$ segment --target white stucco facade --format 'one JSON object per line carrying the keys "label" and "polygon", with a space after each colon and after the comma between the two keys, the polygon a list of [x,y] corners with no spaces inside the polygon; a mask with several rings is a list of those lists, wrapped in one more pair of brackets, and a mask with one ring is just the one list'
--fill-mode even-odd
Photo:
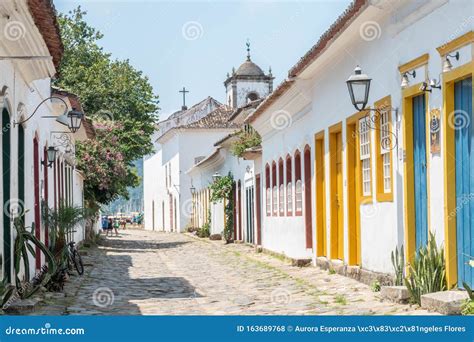
{"label": "white stucco facade", "polygon": [[[53,209],[61,199],[72,205],[83,206],[83,176],[75,169],[73,153],[75,140],[87,138],[83,127],[75,134],[70,133],[67,127],[56,122],[55,118],[65,112],[65,103],[71,111],[72,105],[68,98],[52,94],[51,79],[56,72],[50,52],[41,33],[35,25],[26,1],[0,3],[1,12],[9,14],[0,21],[0,26],[4,36],[0,41],[0,56],[50,56],[49,58],[22,60],[5,58],[0,63],[0,109],[2,113],[1,121],[3,134],[0,144],[2,159],[0,163],[0,171],[3,176],[0,185],[0,192],[3,196],[0,232],[3,242],[0,247],[4,277],[13,279],[14,273],[13,260],[14,256],[13,245],[17,234],[12,221],[23,213],[25,225],[30,228],[36,222],[36,235],[44,244],[48,245],[48,234],[41,215],[41,205],[47,205]],[[45,262],[43,255],[30,256],[30,274],[34,274]],[[57,148],[55,163],[47,167],[46,149],[52,146]],[[5,26],[10,24],[17,27],[23,36],[8,36]],[[66,146],[60,144],[60,135],[66,131],[71,151],[67,153]],[[84,237],[84,227],[80,225],[73,237],[76,242],[80,242]],[[24,149],[20,148],[21,134],[24,138]],[[56,99],[47,99],[53,95],[61,98],[66,102]],[[37,150],[37,159],[35,159],[35,146]],[[35,168],[38,172],[35,178]]]}
{"label": "white stucco facade", "polygon": [[[411,87],[407,91],[417,92],[421,82],[433,78],[439,80],[442,73],[443,58],[438,51],[439,47],[473,30],[472,2],[466,1],[447,1],[405,2],[380,1],[373,5],[369,4],[358,17],[351,22],[349,28],[337,35],[317,58],[290,80],[291,86],[259,116],[251,122],[262,136],[262,165],[269,164],[289,154],[293,156],[296,150],[302,151],[307,144],[311,150],[311,188],[312,208],[304,208],[302,217],[292,217],[264,216],[263,233],[263,247],[294,257],[316,257],[317,235],[316,218],[323,213],[316,212],[315,143],[316,135],[324,131],[324,191],[325,203],[324,222],[326,257],[331,259],[331,162],[329,137],[339,124],[342,137],[343,231],[343,261],[349,264],[350,223],[348,184],[352,182],[347,168],[348,148],[351,144],[347,137],[348,124],[356,111],[351,103],[345,82],[356,65],[360,65],[365,73],[372,79],[368,106],[373,107],[378,100],[390,96],[392,106],[395,110],[391,111],[391,123],[396,142],[391,154],[392,176],[392,201],[382,201],[378,199],[377,181],[377,144],[375,131],[370,132],[371,152],[370,166],[372,187],[371,195],[356,207],[360,223],[360,266],[371,271],[394,273],[389,254],[397,247],[407,244],[406,210],[404,201],[406,181],[405,166],[406,147],[404,133],[403,91],[401,87],[401,74],[399,67],[417,59],[422,62],[412,64],[417,76],[409,78]],[[446,152],[432,153],[427,142],[428,226],[441,245],[445,239],[445,197],[443,185],[446,176],[443,164]],[[472,62],[474,49],[471,41],[451,51],[460,53],[459,60],[451,59],[454,69]],[[434,89],[426,97],[426,117],[430,115],[433,109],[443,109],[444,101],[442,90]],[[302,218],[307,210],[311,210],[313,251],[304,247],[304,223]],[[441,140],[445,131],[445,127],[441,127]]]}

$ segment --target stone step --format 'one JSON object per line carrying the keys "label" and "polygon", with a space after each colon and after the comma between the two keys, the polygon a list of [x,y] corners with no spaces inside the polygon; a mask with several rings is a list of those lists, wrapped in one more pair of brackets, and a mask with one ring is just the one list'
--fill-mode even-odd
{"label": "stone step", "polygon": [[466,291],[450,290],[452,291],[445,291],[437,292],[426,294],[421,296],[421,308],[431,311],[436,311],[442,314],[447,315],[459,315],[461,312],[461,305],[468,299],[468,295]]}
{"label": "stone step", "polygon": [[400,303],[408,303],[410,296],[409,292],[406,286],[383,286],[380,293],[382,298],[386,299],[393,302]]}
{"label": "stone step", "polygon": [[32,298],[28,299],[22,299],[24,300],[19,299],[15,300],[10,304],[5,305],[4,310],[6,313],[17,314],[25,314],[33,312],[36,310],[40,302],[40,300],[36,298]]}

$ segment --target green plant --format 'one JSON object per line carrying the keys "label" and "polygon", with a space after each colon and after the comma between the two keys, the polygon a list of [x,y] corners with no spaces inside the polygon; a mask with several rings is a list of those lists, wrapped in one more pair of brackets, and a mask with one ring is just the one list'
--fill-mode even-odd
{"label": "green plant", "polygon": [[421,295],[434,292],[443,291],[447,289],[445,274],[445,269],[444,248],[437,246],[434,235],[430,233],[429,239],[427,245],[420,248],[415,255],[413,263],[409,264],[408,276],[405,279],[405,284],[410,294],[411,301],[421,306]]}
{"label": "green plant", "polygon": [[207,220],[200,229],[197,230],[197,235],[202,238],[205,238],[210,237],[210,233],[211,217],[211,212],[209,208],[207,215]]}
{"label": "green plant", "polygon": [[230,150],[232,154],[238,157],[241,157],[245,151],[249,148],[255,147],[261,145],[261,136],[255,130],[250,127],[250,128],[246,130],[244,129],[237,133],[237,141],[233,142]]}
{"label": "green plant", "polygon": [[379,281],[377,280],[375,280],[371,285],[371,290],[374,292],[380,292],[381,288],[381,285]]}
{"label": "green plant", "polygon": [[2,309],[11,297],[12,296],[15,289],[15,286],[14,286],[9,283],[8,283],[7,279],[3,279],[0,283],[0,307],[2,307]]}
{"label": "green plant", "polygon": [[461,314],[464,315],[474,315],[474,294],[472,290],[468,285],[467,283],[463,282],[463,286],[467,292],[469,298],[462,304],[461,309]]}
{"label": "green plant", "polygon": [[234,214],[234,203],[233,199],[234,183],[233,175],[229,172],[227,176],[222,177],[217,180],[210,185],[211,193],[211,202],[216,203],[223,200],[226,202],[225,209],[226,222],[223,234],[227,244],[228,243],[232,242],[233,238]]}
{"label": "green plant", "polygon": [[336,272],[334,268],[330,267],[328,271],[329,274],[332,275],[336,274]]}
{"label": "green plant", "polygon": [[233,195],[231,194],[228,199],[226,205],[225,210],[226,220],[223,235],[224,238],[227,244],[233,241],[234,229],[234,204]]}
{"label": "green plant", "polygon": [[395,251],[391,251],[391,258],[392,264],[394,268],[395,274],[395,285],[399,286],[403,285],[404,269],[405,265],[404,254],[404,249],[403,244],[400,248],[400,252],[396,246]]}
{"label": "green plant", "polygon": [[335,296],[335,302],[341,305],[345,305],[347,304],[347,300],[345,296],[341,294],[339,294]]}
{"label": "green plant", "polygon": [[227,176],[220,177],[220,178],[210,184],[210,188],[211,192],[210,200],[213,204],[224,200],[228,200],[232,193],[234,183],[232,174],[229,172]]}
{"label": "green plant", "polygon": [[77,225],[87,219],[92,213],[82,207],[66,205],[65,203],[61,203],[56,209],[52,209],[43,203],[42,212],[43,220],[50,231],[50,244],[49,248],[54,257],[57,267],[46,286],[49,290],[56,291],[62,290],[68,268],[68,248],[67,241],[71,239]]}
{"label": "green plant", "polygon": [[[14,224],[17,234],[14,244],[14,258],[15,280],[18,295],[22,298],[27,298],[34,294],[40,287],[48,283],[52,275],[56,272],[57,266],[55,262],[54,257],[50,251],[34,234],[34,222],[29,230],[25,226],[23,216],[14,219]],[[35,277],[34,282],[30,282],[30,273],[29,252],[34,258],[36,255],[34,246],[37,247],[44,254],[48,266],[44,268],[41,277]],[[24,277],[23,282],[19,277],[21,269],[21,265],[23,265]]]}

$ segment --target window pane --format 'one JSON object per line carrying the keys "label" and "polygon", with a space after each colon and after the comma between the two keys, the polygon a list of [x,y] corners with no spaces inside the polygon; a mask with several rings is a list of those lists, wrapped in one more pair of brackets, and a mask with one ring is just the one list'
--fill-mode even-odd
{"label": "window pane", "polygon": [[279,188],[279,208],[280,214],[284,214],[284,186],[282,183]]}
{"label": "window pane", "polygon": [[302,182],[303,181],[299,180],[296,182],[295,189],[295,209],[297,212],[301,212],[302,210]]}
{"label": "window pane", "polygon": [[273,203],[273,213],[276,214],[277,212],[278,203],[277,200],[277,187],[275,186],[274,185],[272,193],[273,197],[272,195]]}
{"label": "window pane", "polygon": [[287,185],[287,211],[290,213],[292,213],[292,205],[293,207],[292,198],[292,185],[293,184],[289,183]]}
{"label": "window pane", "polygon": [[383,156],[383,164],[384,188],[384,192],[386,193],[390,193],[391,189],[391,180],[390,153],[385,153]]}

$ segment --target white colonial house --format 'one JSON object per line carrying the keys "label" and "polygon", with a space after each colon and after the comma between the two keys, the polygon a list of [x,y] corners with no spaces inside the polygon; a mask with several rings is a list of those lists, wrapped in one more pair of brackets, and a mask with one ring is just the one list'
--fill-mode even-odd
{"label": "white colonial house", "polygon": [[[273,77],[271,73],[265,74],[260,67],[252,62],[249,53],[247,59],[239,68],[228,75],[225,81],[227,104],[223,105],[209,97],[189,109],[184,106],[181,110],[173,114],[166,120],[159,123],[155,137],[155,152],[144,160],[144,179],[145,229],[183,232],[193,224],[193,196],[190,190],[199,186],[198,191],[203,191],[208,186],[206,175],[196,176],[196,180],[187,172],[197,165],[203,166],[211,164],[216,156],[216,149],[222,149],[214,144],[242,128],[241,112],[247,113],[248,108],[243,110],[250,102],[264,98],[272,91],[273,83]],[[223,220],[223,209],[211,215],[216,215],[214,231],[218,231],[223,227],[218,222]],[[200,216],[207,217],[207,211],[203,209]],[[242,170],[238,165],[236,175]],[[241,186],[244,192],[244,186],[242,182]]]}
{"label": "white colonial house", "polygon": [[[356,0],[349,7],[289,72],[288,77],[256,110],[247,120],[262,136],[262,169],[254,172],[263,174],[262,182],[265,213],[263,217],[262,246],[294,258],[313,258],[313,263],[328,267],[329,263],[339,272],[367,282],[394,272],[390,257],[391,251],[404,245],[407,262],[412,260],[418,248],[426,244],[431,232],[445,248],[448,284],[462,286],[463,280],[473,286],[474,273],[468,263],[474,252],[474,203],[472,199],[474,172],[472,85],[474,42],[472,0],[400,1],[381,1]],[[358,64],[371,80],[366,111],[360,111],[352,104],[346,81]]]}
{"label": "white colonial house", "polygon": [[214,151],[185,173],[191,178],[193,193],[193,213],[191,222],[193,227],[201,227],[210,220],[210,228],[211,234],[222,234],[226,223],[225,206],[224,200],[214,204],[210,200],[210,184],[215,181],[215,177],[231,175],[235,183],[233,191],[233,239],[253,244],[257,244],[260,238],[261,217],[260,196],[256,194],[260,192],[259,183],[259,176],[254,177],[254,163],[250,160],[246,160],[244,156],[238,157],[233,150],[233,143],[239,139],[240,134],[244,134],[251,128],[242,124],[246,118],[262,100],[255,100],[235,110],[229,120],[236,129],[231,133],[214,143]]}
{"label": "white colonial house", "polygon": [[[13,224],[14,218],[24,212],[26,226],[35,225],[35,236],[48,246],[48,228],[42,223],[41,206],[47,204],[52,208],[57,207],[59,200],[83,206],[83,176],[75,169],[74,158],[75,140],[93,136],[93,131],[87,121],[76,133],[71,134],[67,126],[58,122],[58,117],[72,110],[81,110],[77,97],[72,94],[51,88],[51,79],[55,75],[62,56],[63,50],[54,8],[51,2],[46,0],[0,1],[0,97],[2,133],[0,146],[1,154],[1,173],[0,191],[3,211],[0,218],[2,269],[4,278],[10,281],[14,276],[13,256],[14,257],[13,245],[16,234]],[[44,263],[44,256],[37,248],[35,257],[31,257],[29,273],[34,274]],[[79,241],[84,237],[83,227],[78,227],[77,232],[69,238]],[[53,160],[49,157],[48,151],[51,147],[57,150]]]}

